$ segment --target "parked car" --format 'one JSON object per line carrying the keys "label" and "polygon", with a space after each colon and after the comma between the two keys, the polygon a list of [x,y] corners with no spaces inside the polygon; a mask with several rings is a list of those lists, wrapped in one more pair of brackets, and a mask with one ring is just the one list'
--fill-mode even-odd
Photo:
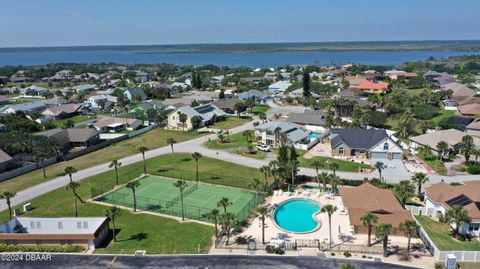
{"label": "parked car", "polygon": [[260,144],[256,146],[257,150],[265,152],[270,152],[270,147],[268,145],[262,144]]}

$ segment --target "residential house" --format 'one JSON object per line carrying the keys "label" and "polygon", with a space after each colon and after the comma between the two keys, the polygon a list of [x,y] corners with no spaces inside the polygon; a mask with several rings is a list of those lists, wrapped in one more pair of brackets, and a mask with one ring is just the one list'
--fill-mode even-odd
{"label": "residential house", "polygon": [[413,220],[411,213],[403,208],[396,197],[394,195],[389,189],[382,189],[375,186],[366,181],[361,185],[357,187],[346,186],[340,187],[340,194],[346,211],[347,211],[350,223],[353,229],[356,234],[368,234],[368,228],[361,222],[361,217],[367,214],[375,215],[378,219],[378,223],[390,224],[394,229],[393,234],[401,234],[399,227],[400,223],[406,220]]}
{"label": "residential house", "polygon": [[132,101],[145,101],[147,98],[147,96],[142,88],[136,87],[134,88],[129,88],[124,91],[124,97],[129,100]]}
{"label": "residential house", "polygon": [[399,145],[390,137],[384,129],[347,129],[332,128],[330,131],[330,136],[332,155],[340,157],[345,156],[352,156],[364,158],[379,159],[389,160],[396,159],[401,159],[403,151]]}
{"label": "residential house", "polygon": [[376,94],[383,93],[384,93],[388,90],[389,84],[385,82],[380,81],[378,82],[367,81],[369,80],[362,82],[358,85],[354,87],[362,93]]}
{"label": "residential house", "polygon": [[[210,125],[220,120],[226,116],[225,112],[219,108],[212,104],[207,104],[194,107],[188,106],[183,106],[175,110],[168,115],[168,122],[167,126],[169,129],[182,130],[190,130]],[[182,123],[179,116],[183,114],[187,116],[186,122]],[[191,120],[196,117],[200,120],[198,126],[194,126],[194,120]]]}
{"label": "residential house", "polygon": [[38,133],[37,135],[49,137],[55,140],[63,149],[65,151],[78,147],[82,148],[86,148],[96,144],[100,142],[99,132],[94,129],[88,128],[70,128],[66,129],[53,129]]}
{"label": "residential house", "polygon": [[287,81],[278,81],[268,86],[268,92],[271,94],[277,94],[283,92],[285,92],[289,86],[290,87],[293,84]]}
{"label": "residential house", "polygon": [[[261,143],[274,147],[279,147],[283,143],[293,146],[298,149],[308,150],[309,149],[318,143],[318,137],[311,137],[306,129],[300,125],[289,123],[277,121],[270,121],[255,127],[255,135]],[[282,138],[282,137],[284,137],[284,142]]]}
{"label": "residential house", "polygon": [[83,105],[70,103],[71,104],[65,104],[57,106],[54,106],[46,109],[40,114],[44,116],[44,117],[61,119],[64,118],[69,118],[80,114],[85,111]]}
{"label": "residential house", "polygon": [[240,102],[240,99],[236,98],[228,98],[224,99],[221,99],[214,102],[211,104],[213,105],[224,111],[225,113],[232,114],[236,114],[235,105],[238,102]]}
{"label": "residential house", "polygon": [[38,86],[34,85],[32,85],[30,86],[19,90],[21,94],[26,95],[33,96],[38,95],[36,96],[41,95],[49,91],[43,87]]}
{"label": "residential house", "polygon": [[452,185],[442,182],[431,185],[425,189],[425,204],[428,210],[430,208],[435,210],[437,217],[442,216],[456,204],[466,210],[471,220],[465,223],[458,229],[461,234],[471,234],[475,236],[480,236],[480,180],[476,180],[474,181],[465,181],[460,185]]}
{"label": "residential house", "polygon": [[80,85],[77,85],[72,87],[73,90],[77,93],[83,93],[88,91],[92,91],[96,89],[97,87],[96,85],[90,84],[84,84]]}
{"label": "residential house", "polygon": [[118,103],[118,98],[114,96],[106,94],[96,94],[89,96],[86,101],[86,105],[87,104],[92,108],[99,108],[103,109],[107,108],[111,106],[111,104],[115,104]]}
{"label": "residential house", "polygon": [[458,105],[459,107],[459,105],[458,101],[452,99],[448,99],[443,101],[445,111],[446,110],[455,110],[456,112]]}
{"label": "residential house", "polygon": [[20,111],[26,114],[40,113],[42,111],[49,107],[50,107],[66,103],[65,99],[61,97],[57,97],[50,99],[40,100],[19,104],[10,104],[3,107],[0,107],[0,114],[12,114],[17,112]]}
{"label": "residential house", "polygon": [[475,116],[480,114],[480,103],[468,103],[470,104],[466,104],[458,106],[457,109],[460,114],[464,116]]}
{"label": "residential house", "polygon": [[4,170],[8,163],[14,159],[6,153],[1,149],[0,150],[0,171]]}
{"label": "residential house", "polygon": [[90,249],[95,249],[106,239],[109,234],[109,218],[105,217],[67,217],[51,218],[29,217],[16,217],[0,226],[0,243],[17,245],[21,244],[38,245],[69,245],[73,244],[84,245]]}
{"label": "residential house", "polygon": [[468,125],[466,127],[466,133],[469,135],[477,137],[480,137],[480,119],[476,119]]}
{"label": "residential house", "polygon": [[1,95],[0,96],[0,105],[5,105],[9,103],[9,98],[7,96]]}
{"label": "residential house", "polygon": [[415,77],[419,74],[412,72],[408,72],[401,70],[390,70],[383,73],[391,80],[396,80],[402,77],[405,78],[410,78]]}
{"label": "residential house", "polygon": [[131,131],[135,130],[141,126],[142,126],[142,121],[137,119],[127,118],[119,118],[113,117],[103,116],[99,118],[99,120],[92,125],[96,130],[103,133],[108,132],[121,132],[126,130]]}
{"label": "residential house", "polygon": [[306,130],[318,133],[323,134],[323,135],[328,133],[328,128],[325,128],[324,126],[327,113],[317,110],[307,110],[302,113],[292,113],[288,115],[288,122],[304,126]]}
{"label": "residential house", "polygon": [[[450,151],[458,152],[462,138],[468,134],[456,129],[449,129],[447,130],[439,130],[431,133],[427,133],[422,135],[411,137],[408,139],[411,141],[410,145],[410,149],[415,152],[417,151],[419,147],[429,146],[433,151],[438,152],[437,144],[442,141],[446,142],[449,146],[449,150],[448,150],[443,153],[445,156],[449,154]],[[480,146],[480,138],[474,138],[475,145]]]}
{"label": "residential house", "polygon": [[219,75],[221,76],[214,76],[209,78],[209,83],[214,84],[219,84],[223,81],[224,77],[224,75]]}
{"label": "residential house", "polygon": [[238,98],[241,100],[252,100],[259,103],[264,103],[270,98],[269,95],[268,95],[261,91],[254,89],[252,89],[245,92],[240,93],[238,94]]}

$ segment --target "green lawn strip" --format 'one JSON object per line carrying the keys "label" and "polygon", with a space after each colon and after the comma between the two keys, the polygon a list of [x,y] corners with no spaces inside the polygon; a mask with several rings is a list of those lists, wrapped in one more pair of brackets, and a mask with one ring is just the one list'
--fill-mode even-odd
{"label": "green lawn strip", "polygon": [[252,118],[247,118],[243,117],[239,118],[235,116],[227,116],[225,119],[225,120],[217,122],[209,127],[215,129],[220,129],[225,130],[230,129],[235,127],[240,126],[252,120],[250,119]]}
{"label": "green lawn strip", "polygon": [[[242,148],[246,148],[250,145],[254,145],[251,143],[247,142],[246,138],[247,137],[243,136],[243,132],[239,133],[238,133],[227,136],[225,136],[225,143],[221,143],[219,139],[208,141],[205,145],[208,147],[206,148],[215,149],[239,148],[242,147]],[[254,134],[253,130],[249,130],[250,135],[249,139],[251,140],[252,139]]]}
{"label": "green lawn strip", "polygon": [[338,171],[351,172],[359,172],[360,168],[371,168],[371,166],[367,164],[363,164],[355,162],[350,161],[338,160],[333,158],[325,157],[315,157],[311,159],[306,159],[302,157],[303,158],[299,158],[300,164],[300,166],[310,168],[315,168],[313,164],[313,163],[316,159],[318,161],[324,166],[320,169],[324,169],[329,170],[329,163],[326,162],[335,163],[339,165]]}
{"label": "green lawn strip", "polygon": [[440,121],[441,122],[443,120],[455,115],[456,112],[451,110],[445,110],[441,109],[440,112],[440,114],[429,120],[428,121],[428,122],[436,125],[437,127]]}
{"label": "green lawn strip", "polygon": [[202,135],[194,132],[185,132],[160,129],[154,129],[146,133],[130,139],[125,140],[93,152],[65,162],[62,162],[46,167],[47,179],[43,178],[42,169],[38,169],[29,173],[1,182],[0,183],[0,189],[16,192],[21,190],[54,178],[63,174],[66,166],[73,166],[78,170],[88,168],[97,165],[110,162],[114,159],[118,159],[138,153],[137,149],[141,146],[145,146],[151,149],[167,146],[166,140],[171,137],[180,142],[200,137]]}
{"label": "green lawn strip", "polygon": [[77,123],[89,120],[95,118],[92,116],[84,115],[81,115],[66,119],[57,119],[52,122],[57,128],[63,128],[66,121],[72,120],[75,123]]}
{"label": "green lawn strip", "polygon": [[267,105],[256,105],[251,109],[251,113],[254,114],[266,113],[270,107]]}
{"label": "green lawn strip", "polygon": [[415,216],[415,217],[434,242],[439,249],[445,251],[451,250],[468,251],[478,251],[480,248],[480,241],[473,241],[469,242],[467,241],[463,242],[453,238],[450,234],[451,230],[448,224],[438,222],[431,219],[427,216]]}

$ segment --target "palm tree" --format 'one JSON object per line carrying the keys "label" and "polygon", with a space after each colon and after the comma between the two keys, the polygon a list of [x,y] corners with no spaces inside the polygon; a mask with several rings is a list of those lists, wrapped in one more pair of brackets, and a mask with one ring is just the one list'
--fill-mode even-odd
{"label": "palm tree", "polygon": [[324,166],[323,165],[320,161],[316,160],[315,159],[312,163],[313,167],[314,166],[316,173],[316,177],[319,187],[320,190],[321,188],[319,173],[319,169]]}
{"label": "palm tree", "polygon": [[367,227],[368,231],[368,235],[367,246],[371,246],[371,236],[373,227],[378,221],[378,216],[374,215],[370,213],[368,213],[364,215],[359,219],[361,220],[363,225]]}
{"label": "palm tree", "polygon": [[38,152],[35,153],[35,158],[37,161],[38,163],[39,159],[42,167],[43,172],[43,176],[45,180],[47,178],[46,173],[44,162],[47,157],[48,157],[48,153],[47,151],[43,149],[39,149]]}
{"label": "palm tree", "polygon": [[330,248],[332,248],[332,237],[331,216],[337,209],[337,207],[330,204],[327,204],[320,208],[322,213],[327,213],[329,221],[329,240]]}
{"label": "palm tree", "polygon": [[267,192],[268,184],[268,179],[271,171],[269,166],[264,166],[266,165],[259,167],[259,172],[263,173],[264,177],[264,191]]}
{"label": "palm tree", "polygon": [[141,185],[140,184],[136,179],[135,181],[131,181],[126,184],[126,187],[132,190],[134,206],[134,212],[136,212],[136,188]]}
{"label": "palm tree", "polygon": [[182,220],[185,220],[184,207],[183,192],[188,186],[189,185],[185,182],[187,181],[179,180],[178,181],[174,183],[174,186],[178,188],[180,192],[181,210],[182,216]]}
{"label": "palm tree", "polygon": [[475,148],[475,144],[472,137],[469,135],[467,135],[462,137],[460,145],[460,152],[464,155],[465,159],[465,162],[468,164],[470,160],[470,157]]}
{"label": "palm tree", "polygon": [[332,170],[334,175],[336,175],[336,171],[340,168],[339,167],[338,163],[333,162],[329,164],[329,168]]}
{"label": "palm tree", "polygon": [[195,151],[192,155],[192,158],[195,160],[196,164],[196,181],[198,185],[199,179],[199,159],[203,156],[200,153],[196,152]]}
{"label": "palm tree", "polygon": [[416,221],[407,219],[400,223],[399,228],[402,231],[404,231],[408,239],[407,246],[407,257],[409,257],[410,253],[410,248],[411,238],[417,231],[418,226],[416,222]]}
{"label": "palm tree", "polygon": [[182,114],[179,115],[179,119],[182,124],[182,131],[185,131],[185,126],[188,119],[188,116],[187,115],[182,113]]}
{"label": "palm tree", "polygon": [[323,172],[320,174],[320,178],[322,179],[323,184],[323,188],[326,193],[327,190],[327,181],[329,181],[333,175],[332,175],[327,172]]}
{"label": "palm tree", "polygon": [[460,232],[459,231],[460,227],[465,223],[470,221],[470,218],[467,210],[466,210],[459,205],[453,205],[451,209],[446,211],[445,216],[444,216],[447,223],[449,223],[453,230],[453,234],[456,235]]}
{"label": "palm tree", "polygon": [[217,209],[213,209],[212,211],[207,214],[207,218],[214,221],[215,227],[215,237],[218,237],[218,224],[220,213],[221,212]]}
{"label": "palm tree", "polygon": [[418,172],[413,175],[410,180],[414,182],[418,187],[418,196],[420,196],[422,187],[422,185],[429,181],[429,179],[425,173]]}
{"label": "palm tree", "polygon": [[146,162],[145,157],[145,152],[148,151],[148,148],[144,146],[141,146],[137,148],[138,152],[140,152],[142,154],[143,162],[143,166],[144,174],[147,174]]}
{"label": "palm tree", "polygon": [[72,166],[67,166],[64,170],[65,174],[68,174],[69,176],[69,177],[71,183],[73,181],[72,176],[73,174],[77,172],[77,170]]}
{"label": "palm tree", "polygon": [[330,177],[330,181],[331,191],[333,195],[334,193],[335,195],[336,191],[337,186],[341,184],[342,183],[341,179],[337,176],[332,174]]}
{"label": "palm tree", "polygon": [[446,151],[448,150],[449,146],[445,141],[439,141],[436,146],[438,153],[438,157],[439,159],[443,159],[443,155],[444,156]]}
{"label": "palm tree", "polygon": [[406,180],[403,180],[394,186],[394,191],[401,200],[402,205],[405,209],[406,201],[407,199],[413,196],[414,196],[414,191],[415,187],[412,185],[410,181]]}
{"label": "palm tree", "polygon": [[474,155],[475,159],[475,164],[478,164],[478,158],[480,155],[480,150],[479,148],[475,148],[473,152],[471,153]]}
{"label": "palm tree", "polygon": [[66,187],[66,191],[71,190],[74,196],[74,203],[75,217],[78,217],[78,210],[77,199],[78,197],[81,201],[83,204],[83,202],[79,196],[78,195],[76,191],[77,188],[81,186],[80,185],[78,182],[75,182],[71,181]]}
{"label": "palm tree", "polygon": [[176,143],[178,142],[173,138],[168,138],[166,142],[168,143],[166,144],[169,144],[171,148],[172,154],[174,161],[175,162],[174,146],[175,142]]}
{"label": "palm tree", "polygon": [[114,167],[116,179],[116,185],[119,185],[118,168],[123,164],[116,159],[112,161],[109,166],[110,168]]}
{"label": "palm tree", "polygon": [[235,215],[231,212],[225,212],[220,215],[220,219],[222,224],[222,230],[227,233],[227,239],[226,244],[228,245],[229,240],[230,236],[230,232],[235,219]]}
{"label": "palm tree", "polygon": [[265,219],[268,215],[269,211],[267,207],[263,206],[256,208],[255,213],[260,219],[261,220],[262,230],[262,244],[265,244]]}
{"label": "palm tree", "polygon": [[258,205],[258,195],[261,188],[263,187],[262,184],[258,178],[254,178],[248,183],[248,187],[254,190],[255,190],[256,198],[256,205]]}
{"label": "palm tree", "polygon": [[383,181],[382,176],[382,170],[386,168],[386,167],[383,162],[377,161],[374,165],[374,169],[378,170],[380,180]]}
{"label": "palm tree", "polygon": [[276,160],[274,160],[269,163],[270,173],[273,178],[275,183],[278,183],[278,161]]}
{"label": "palm tree", "polygon": [[394,229],[391,224],[381,223],[376,227],[375,234],[378,237],[382,237],[383,245],[383,256],[386,257],[388,256],[388,237],[394,230]]}
{"label": "palm tree", "polygon": [[11,198],[12,198],[16,196],[16,194],[17,193],[13,192],[6,191],[1,194],[0,195],[0,200],[3,199],[5,199],[8,207],[9,213],[9,218],[11,221],[12,215],[11,202]]}
{"label": "palm tree", "polygon": [[116,242],[116,231],[115,218],[120,215],[120,208],[114,206],[108,209],[105,209],[105,216],[111,219],[112,221],[112,227],[113,241]]}
{"label": "palm tree", "polygon": [[247,145],[250,141],[249,140],[251,134],[249,130],[246,130],[242,132],[242,136],[244,136],[246,140]]}
{"label": "palm tree", "polygon": [[217,207],[223,207],[225,213],[226,211],[227,213],[227,207],[228,207],[233,204],[232,203],[228,198],[225,197],[221,198],[217,203]]}

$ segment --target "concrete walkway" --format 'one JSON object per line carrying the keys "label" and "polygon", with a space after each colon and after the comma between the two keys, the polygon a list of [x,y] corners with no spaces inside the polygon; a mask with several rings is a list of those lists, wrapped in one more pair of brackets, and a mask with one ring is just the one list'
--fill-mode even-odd
{"label": "concrete walkway", "polygon": [[[264,165],[268,165],[268,161],[250,158],[218,150],[218,151],[205,148],[202,145],[210,139],[212,140],[217,138],[216,134],[208,134],[202,137],[179,143],[174,146],[176,152],[182,152],[187,153],[198,152],[205,156],[250,167],[258,168]],[[56,178],[21,191],[11,200],[12,207],[16,206],[29,201],[36,197],[43,195],[58,188],[66,186],[69,180],[67,176],[61,176]],[[78,171],[73,177],[74,181],[78,181],[111,170],[108,163],[104,163],[99,165]],[[434,175],[431,175],[429,184],[440,182],[442,179],[446,182],[460,182],[470,180],[478,180],[478,175],[459,175],[454,177]],[[366,177],[370,178],[378,176],[375,171],[370,174],[343,172],[336,172],[342,178],[354,180],[361,180]],[[145,154],[148,159],[171,153],[170,145],[155,149],[149,151]],[[123,158],[119,160],[124,166],[134,163],[142,161],[142,154],[136,154],[131,156]],[[228,131],[232,134],[241,132],[249,129],[253,129],[253,120],[241,126],[233,128]],[[306,168],[299,168],[299,174],[311,176],[316,176],[315,169]],[[409,178],[395,178],[386,176],[386,181],[393,183]],[[8,209],[6,203],[0,203],[0,211]]]}

